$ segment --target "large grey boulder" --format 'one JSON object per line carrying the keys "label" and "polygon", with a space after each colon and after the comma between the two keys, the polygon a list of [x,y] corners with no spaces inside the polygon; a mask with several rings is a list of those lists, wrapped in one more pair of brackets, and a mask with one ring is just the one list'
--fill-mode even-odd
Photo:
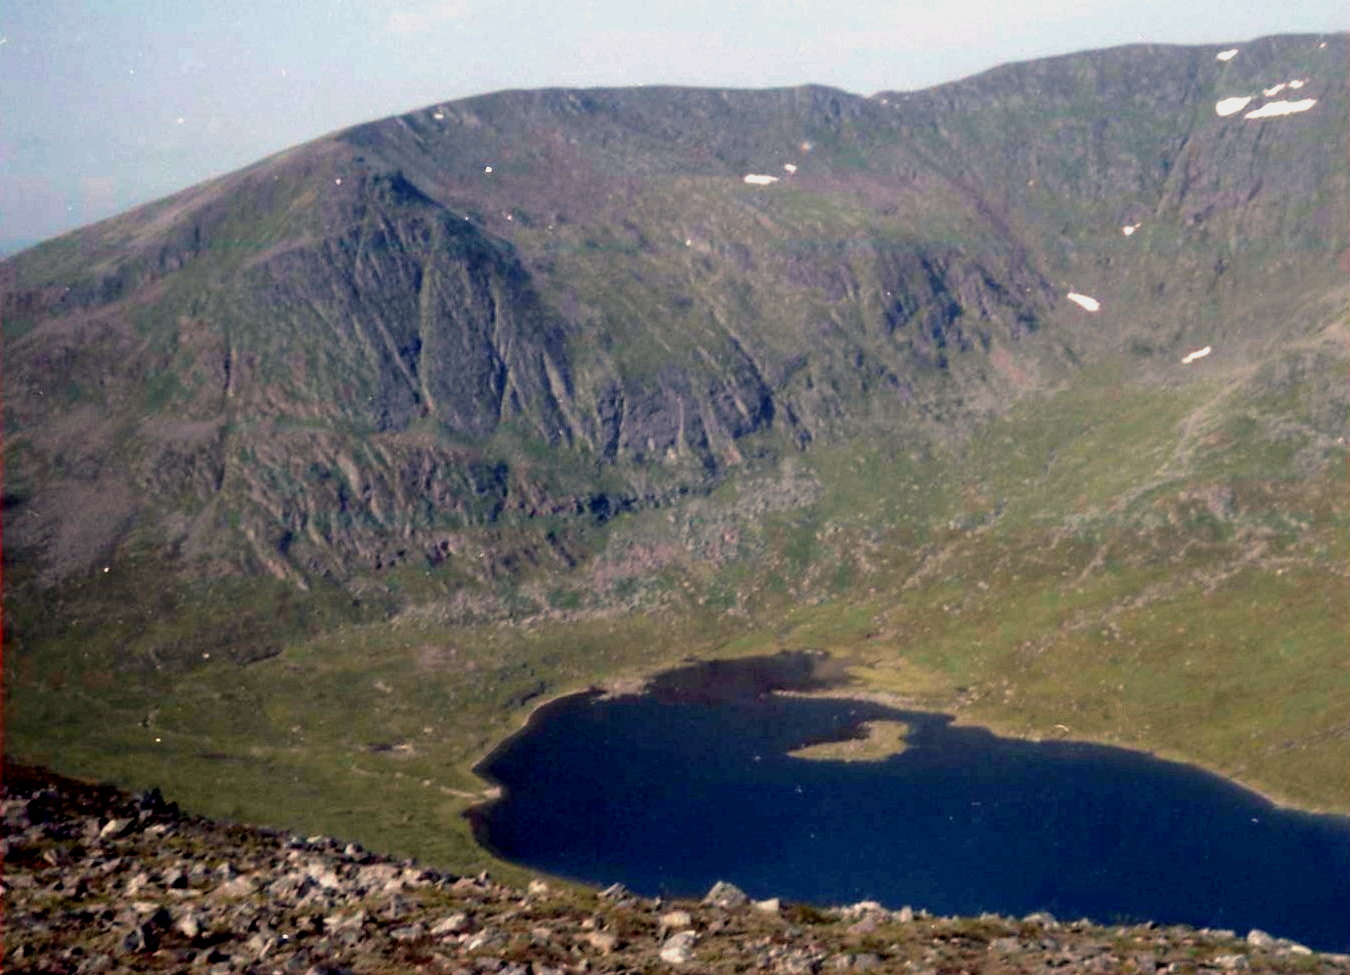
{"label": "large grey boulder", "polygon": [[662,944],[659,955],[662,960],[670,964],[684,964],[691,960],[693,955],[693,946],[698,936],[692,931],[684,931],[671,936]]}
{"label": "large grey boulder", "polygon": [[713,885],[703,900],[704,905],[733,909],[741,907],[748,903],[749,899],[745,892],[734,885],[720,880]]}

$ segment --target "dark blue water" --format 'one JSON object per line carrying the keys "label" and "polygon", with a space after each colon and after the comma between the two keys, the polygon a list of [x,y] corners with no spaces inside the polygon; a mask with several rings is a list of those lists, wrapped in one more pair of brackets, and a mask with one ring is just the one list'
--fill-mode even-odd
{"label": "dark blue water", "polygon": [[[811,686],[811,661],[804,655],[782,655],[748,664],[701,665],[670,672],[643,696],[605,700],[595,693],[574,696],[549,704],[478,769],[503,787],[503,798],[477,811],[479,839],[502,856],[550,873],[604,885],[617,881],[644,895],[700,895],[717,879],[731,880],[752,895],[833,905],[872,898],[894,907],[907,904],[941,914],[1049,912],[1107,922],[1149,920],[1245,930],[1256,927],[1322,950],[1350,951],[1350,819],[1287,811],[1211,773],[1123,749],[1067,742],[1025,742],[951,724],[951,717],[849,700],[772,696],[767,688]],[[907,751],[879,763],[849,763],[795,759],[787,753],[807,742],[848,738],[863,720],[903,720],[911,726]]]}

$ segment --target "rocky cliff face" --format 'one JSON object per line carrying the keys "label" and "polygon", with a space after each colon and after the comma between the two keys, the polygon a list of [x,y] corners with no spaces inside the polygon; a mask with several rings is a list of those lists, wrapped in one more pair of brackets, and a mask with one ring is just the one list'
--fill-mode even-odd
{"label": "rocky cliff face", "polygon": [[[1342,300],[1347,221],[1345,37],[1255,41],[1229,62],[1207,49],[1134,47],[1013,66],[930,91],[860,97],[816,87],[762,92],[673,90],[511,92],[440,105],[340,133],[19,255],[3,264],[9,540],[48,583],[88,569],[128,544],[169,554],[190,571],[266,571],[298,582],[453,554],[457,528],[491,529],[507,511],[589,519],[596,504],[615,510],[710,487],[749,460],[861,436],[879,424],[949,437],[1066,377],[1080,364],[1131,349],[1146,359],[1219,338],[1243,356],[1295,339]],[[1291,114],[1252,118],[1215,111],[1224,98],[1252,96],[1250,107],[1316,103]],[[522,463],[521,444],[555,452],[550,463]],[[1070,291],[1094,298],[1099,316],[1064,300]]]}

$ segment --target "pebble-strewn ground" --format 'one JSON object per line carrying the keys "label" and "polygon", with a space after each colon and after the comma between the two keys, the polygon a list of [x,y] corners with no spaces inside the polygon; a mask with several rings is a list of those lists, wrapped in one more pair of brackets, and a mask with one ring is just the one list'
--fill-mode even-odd
{"label": "pebble-strewn ground", "polygon": [[423,972],[516,975],[625,972],[804,973],[846,971],[925,973],[1162,972],[1350,972],[1350,956],[1318,954],[1255,931],[1247,934],[1149,926],[1105,927],[1036,915],[1024,917],[939,918],[867,903],[826,910],[750,900],[732,886],[719,883],[702,902],[664,902],[639,898],[619,888],[597,893],[535,881],[522,891],[481,876],[459,878],[380,857],[337,841],[227,826],[184,815],[153,792],[133,798],[109,788],[84,785],[36,769],[9,765],[0,817],[3,823],[5,973],[183,972],[196,975]]}

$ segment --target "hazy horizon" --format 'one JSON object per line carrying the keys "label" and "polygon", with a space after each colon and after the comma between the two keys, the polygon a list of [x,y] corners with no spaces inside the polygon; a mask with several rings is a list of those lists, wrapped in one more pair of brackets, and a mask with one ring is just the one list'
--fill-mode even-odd
{"label": "hazy horizon", "polygon": [[335,130],[431,104],[511,88],[665,85],[754,88],[820,83],[860,94],[931,87],[1014,61],[1133,43],[1229,44],[1280,33],[1329,33],[1350,29],[1350,6],[1325,0],[1282,11],[1250,2],[1170,4],[1149,0],[1122,3],[1041,0],[1009,12],[979,0],[955,0],[938,10],[909,11],[867,0],[840,16],[809,0],[742,3],[733,10],[702,0],[667,9],[630,9],[611,0],[584,0],[537,9],[518,0],[373,0],[366,2],[299,0],[279,10],[259,0],[241,0],[224,9],[198,0],[15,0],[0,9],[0,83],[7,95],[7,122],[0,136],[0,256],[155,199]]}

